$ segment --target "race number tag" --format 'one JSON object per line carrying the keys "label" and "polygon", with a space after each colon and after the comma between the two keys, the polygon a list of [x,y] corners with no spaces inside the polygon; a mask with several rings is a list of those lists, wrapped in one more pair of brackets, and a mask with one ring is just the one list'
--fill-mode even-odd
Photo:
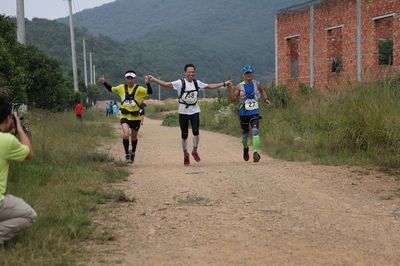
{"label": "race number tag", "polygon": [[247,99],[245,102],[245,109],[249,111],[251,111],[259,108],[258,106],[258,102],[254,99]]}
{"label": "race number tag", "polygon": [[192,92],[188,93],[184,93],[182,97],[183,101],[188,104],[195,104],[197,101],[197,92]]}
{"label": "race number tag", "polygon": [[123,105],[125,106],[132,107],[136,106],[136,104],[134,100],[126,100]]}

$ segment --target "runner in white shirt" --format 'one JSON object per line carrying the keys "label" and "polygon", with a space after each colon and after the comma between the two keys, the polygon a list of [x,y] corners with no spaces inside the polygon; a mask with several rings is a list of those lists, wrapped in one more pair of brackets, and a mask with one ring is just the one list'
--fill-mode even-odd
{"label": "runner in white shirt", "polygon": [[200,162],[200,157],[198,153],[199,135],[200,115],[199,117],[200,108],[197,102],[198,98],[199,89],[217,89],[221,87],[231,86],[233,81],[229,80],[224,82],[209,84],[194,79],[197,70],[193,64],[187,64],[184,68],[184,78],[170,82],[160,80],[151,75],[147,75],[147,80],[155,82],[161,86],[167,88],[172,88],[177,90],[179,103],[179,122],[181,130],[182,145],[184,156],[184,165],[189,165],[190,163],[189,154],[187,149],[187,145],[189,122],[191,123],[193,138],[193,144],[192,155],[196,162]]}

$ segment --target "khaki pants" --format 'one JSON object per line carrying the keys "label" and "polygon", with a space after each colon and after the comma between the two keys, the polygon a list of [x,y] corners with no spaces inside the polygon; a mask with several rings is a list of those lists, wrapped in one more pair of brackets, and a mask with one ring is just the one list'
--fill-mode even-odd
{"label": "khaki pants", "polygon": [[18,233],[32,226],[37,216],[36,212],[22,199],[9,194],[7,194],[4,199],[0,203],[0,244],[15,237]]}

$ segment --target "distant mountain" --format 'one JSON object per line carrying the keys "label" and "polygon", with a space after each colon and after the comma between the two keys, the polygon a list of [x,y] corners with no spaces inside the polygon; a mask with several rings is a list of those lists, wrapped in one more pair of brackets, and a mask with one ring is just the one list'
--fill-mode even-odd
{"label": "distant mountain", "polygon": [[[241,66],[250,64],[254,66],[260,79],[272,78],[274,73],[274,20],[275,14],[278,9],[302,2],[305,0],[254,0],[248,1],[236,0],[118,0],[117,1],[75,14],[75,26],[86,28],[91,34],[108,36],[115,40],[124,42],[125,46],[135,49],[141,48],[143,59],[140,63],[159,66],[153,70],[164,76],[168,72],[176,73],[174,77],[181,75],[183,65],[189,62],[196,64],[201,76],[207,77],[208,82],[224,79],[228,76],[238,79]],[[68,23],[67,18],[60,18],[61,22]],[[132,61],[132,65],[137,65],[138,61]],[[169,76],[165,78],[174,78]]]}

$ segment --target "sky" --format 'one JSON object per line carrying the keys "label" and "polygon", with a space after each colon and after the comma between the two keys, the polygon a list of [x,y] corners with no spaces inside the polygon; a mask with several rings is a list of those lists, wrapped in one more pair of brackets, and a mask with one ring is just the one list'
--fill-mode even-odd
{"label": "sky", "polygon": [[[34,17],[40,18],[53,19],[68,16],[68,4],[67,0],[24,0],[25,17],[31,20]],[[115,1],[116,0],[72,0],[73,14],[88,8],[92,8],[107,3]],[[8,16],[16,16],[16,4],[17,0],[0,0],[0,14],[4,14]]]}

